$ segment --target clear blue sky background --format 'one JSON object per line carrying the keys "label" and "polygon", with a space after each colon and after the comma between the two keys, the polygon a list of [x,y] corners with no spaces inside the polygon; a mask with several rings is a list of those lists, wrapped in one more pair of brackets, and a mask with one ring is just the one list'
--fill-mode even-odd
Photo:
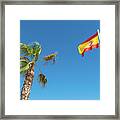
{"label": "clear blue sky background", "polygon": [[[56,58],[56,62],[57,63],[53,64],[50,63],[45,66],[44,67],[44,62],[37,62],[35,68],[35,74],[32,87],[31,89],[30,100],[99,100],[100,98],[100,48],[94,49],[85,53],[83,58],[78,52],[77,47],[80,43],[84,41],[92,35],[96,33],[96,30],[100,28],[100,21],[98,20],[21,20],[20,23],[20,38],[21,42],[28,44],[30,44],[33,42],[38,42],[40,43],[42,47],[42,51],[39,57],[39,60],[43,58],[45,56],[57,51],[58,52],[58,56]],[[48,82],[46,87],[42,88],[40,84],[37,79],[38,79],[39,72],[40,68],[45,75],[46,75]],[[24,79],[22,75],[20,78],[20,90],[22,87]]]}

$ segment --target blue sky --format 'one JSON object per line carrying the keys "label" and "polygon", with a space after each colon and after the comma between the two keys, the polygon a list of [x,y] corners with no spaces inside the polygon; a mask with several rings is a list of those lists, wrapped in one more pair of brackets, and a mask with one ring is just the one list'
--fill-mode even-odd
{"label": "blue sky", "polygon": [[[57,63],[53,64],[50,63],[45,66],[43,64],[45,63],[40,61],[36,63],[35,68],[35,74],[32,87],[31,89],[30,100],[99,100],[100,98],[100,48],[94,49],[85,53],[83,58],[78,52],[77,47],[77,46],[91,36],[96,33],[96,30],[100,28],[100,21],[98,20],[21,20],[20,23],[20,41],[23,43],[30,44],[33,42],[38,42],[40,43],[42,47],[42,51],[39,57],[39,61],[40,60],[45,56],[50,54],[54,52],[58,52],[58,54],[56,58],[56,62]],[[46,86],[43,89],[38,81],[39,70],[40,70],[46,75],[48,82]],[[20,90],[22,87],[24,79],[22,75],[20,78]]]}

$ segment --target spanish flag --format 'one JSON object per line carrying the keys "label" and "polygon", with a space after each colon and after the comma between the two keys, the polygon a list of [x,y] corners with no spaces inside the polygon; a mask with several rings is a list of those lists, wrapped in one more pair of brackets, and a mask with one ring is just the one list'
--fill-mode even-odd
{"label": "spanish flag", "polygon": [[94,48],[98,48],[99,46],[99,32],[97,32],[85,41],[78,45],[78,50],[81,55],[84,56],[84,53],[88,51],[93,49]]}

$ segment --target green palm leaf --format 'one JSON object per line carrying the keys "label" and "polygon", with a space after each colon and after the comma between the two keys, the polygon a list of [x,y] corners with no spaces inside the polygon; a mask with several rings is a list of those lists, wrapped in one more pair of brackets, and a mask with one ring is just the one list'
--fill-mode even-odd
{"label": "green palm leaf", "polygon": [[42,50],[42,48],[40,44],[38,42],[34,42],[32,45],[33,50],[34,60],[37,61],[40,54]]}
{"label": "green palm leaf", "polygon": [[24,57],[20,57],[20,73],[25,73],[29,68],[29,66],[30,62],[28,58]]}
{"label": "green palm leaf", "polygon": [[30,68],[30,64],[34,61],[28,63],[24,66],[20,67],[20,73],[26,73],[26,71]]}
{"label": "green palm leaf", "polygon": [[24,56],[33,56],[34,57],[33,60],[36,61],[38,60],[39,54],[40,54],[42,49],[40,44],[37,42],[32,43],[34,44],[29,45],[23,44],[25,43],[20,43],[20,50],[21,54],[24,54]]}
{"label": "green palm leaf", "polygon": [[21,43],[20,44],[20,50],[21,54],[24,54],[25,56],[29,56],[33,54],[33,48],[31,48],[31,46]]}
{"label": "green palm leaf", "polygon": [[29,61],[35,61],[35,63],[38,59],[39,55],[40,54],[42,49],[40,44],[37,42],[35,42],[29,45],[22,43],[20,43],[20,51],[22,55],[20,58],[20,73],[26,73],[26,72],[29,68],[29,66],[31,62]]}

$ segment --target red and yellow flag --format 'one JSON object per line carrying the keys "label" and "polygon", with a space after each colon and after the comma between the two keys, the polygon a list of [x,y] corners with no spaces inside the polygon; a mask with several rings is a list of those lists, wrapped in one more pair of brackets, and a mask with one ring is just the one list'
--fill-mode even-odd
{"label": "red and yellow flag", "polygon": [[78,46],[78,50],[81,55],[84,56],[84,53],[88,51],[93,49],[94,48],[98,48],[99,46],[99,41],[98,32],[95,33],[95,34],[82,43]]}

